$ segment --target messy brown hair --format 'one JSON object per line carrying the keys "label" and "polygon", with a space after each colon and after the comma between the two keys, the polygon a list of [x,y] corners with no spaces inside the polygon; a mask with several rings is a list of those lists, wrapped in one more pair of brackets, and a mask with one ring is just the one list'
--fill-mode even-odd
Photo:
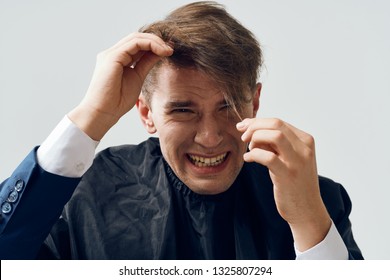
{"label": "messy brown hair", "polygon": [[156,74],[163,64],[172,65],[179,68],[193,68],[206,74],[215,81],[222,91],[226,101],[238,112],[243,104],[251,101],[256,90],[256,85],[262,63],[262,52],[258,42],[253,34],[227,12],[223,6],[213,1],[203,1],[189,4],[181,7],[173,11],[163,20],[155,22],[140,29],[140,31],[157,35],[174,48],[174,55],[162,59],[150,72],[144,83],[142,91],[148,103],[150,104],[152,93],[156,84]]}

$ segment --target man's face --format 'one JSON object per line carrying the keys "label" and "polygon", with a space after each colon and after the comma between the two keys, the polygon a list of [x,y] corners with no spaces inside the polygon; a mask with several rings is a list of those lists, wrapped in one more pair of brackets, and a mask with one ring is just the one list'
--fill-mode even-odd
{"label": "man's face", "polygon": [[[163,156],[180,180],[196,193],[205,194],[216,194],[226,191],[233,183],[243,165],[243,154],[248,146],[241,139],[241,134],[236,130],[236,125],[240,120],[233,110],[226,103],[221,92],[216,86],[206,75],[191,69],[178,69],[168,66],[162,66],[157,76],[157,86],[153,94],[150,109],[147,114],[148,120],[152,122],[159,135],[160,143]],[[258,104],[254,101],[245,105],[241,113],[241,118],[251,118],[255,116]]]}

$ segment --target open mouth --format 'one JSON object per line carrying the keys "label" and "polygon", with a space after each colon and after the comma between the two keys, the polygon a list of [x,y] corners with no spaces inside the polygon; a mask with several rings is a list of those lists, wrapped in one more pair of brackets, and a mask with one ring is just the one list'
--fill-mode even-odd
{"label": "open mouth", "polygon": [[226,153],[221,154],[213,157],[205,157],[194,155],[188,154],[188,157],[191,162],[196,166],[199,167],[214,167],[219,165],[223,163],[226,159],[228,155],[227,151]]}

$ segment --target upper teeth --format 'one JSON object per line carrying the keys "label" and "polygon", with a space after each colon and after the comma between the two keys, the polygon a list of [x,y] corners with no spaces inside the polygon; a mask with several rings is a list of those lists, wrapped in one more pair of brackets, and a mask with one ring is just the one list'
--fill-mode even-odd
{"label": "upper teeth", "polygon": [[189,155],[190,159],[192,160],[194,164],[201,167],[206,166],[214,166],[221,163],[226,157],[227,153],[223,153],[225,154],[217,155],[219,156],[208,158],[210,157],[204,157],[193,155]]}

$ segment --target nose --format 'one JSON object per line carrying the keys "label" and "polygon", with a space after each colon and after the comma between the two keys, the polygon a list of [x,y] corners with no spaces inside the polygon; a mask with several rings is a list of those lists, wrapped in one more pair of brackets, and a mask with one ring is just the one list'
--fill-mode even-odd
{"label": "nose", "polygon": [[201,117],[197,123],[196,133],[194,141],[198,144],[205,148],[210,149],[217,148],[221,144],[223,139],[222,130],[221,124],[218,123],[218,117],[211,115],[205,115]]}

